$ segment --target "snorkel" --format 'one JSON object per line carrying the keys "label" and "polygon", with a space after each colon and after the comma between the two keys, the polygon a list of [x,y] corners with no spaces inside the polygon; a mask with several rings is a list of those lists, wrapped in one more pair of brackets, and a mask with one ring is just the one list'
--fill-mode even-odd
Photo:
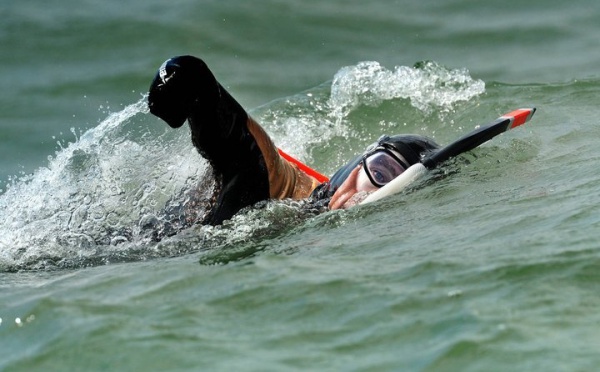
{"label": "snorkel", "polygon": [[360,204],[367,204],[401,191],[439,165],[451,158],[473,149],[487,141],[504,132],[522,125],[529,121],[535,113],[536,108],[525,108],[512,111],[500,117],[487,125],[482,126],[444,147],[424,157],[421,162],[416,163],[395,179],[366,197]]}

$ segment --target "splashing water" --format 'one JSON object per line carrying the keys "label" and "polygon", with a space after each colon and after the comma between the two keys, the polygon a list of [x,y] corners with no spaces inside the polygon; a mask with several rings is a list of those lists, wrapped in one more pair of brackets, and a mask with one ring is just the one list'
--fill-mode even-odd
{"label": "splashing water", "polygon": [[[169,138],[166,133],[150,138],[148,131],[144,129],[140,132],[135,119],[138,115],[147,113],[145,98],[119,112],[110,115],[96,127],[86,132],[75,142],[61,149],[45,168],[41,168],[32,175],[13,184],[0,198],[0,209],[4,218],[0,223],[0,268],[37,266],[43,267],[65,265],[64,258],[70,257],[94,256],[104,247],[117,246],[132,241],[151,238],[155,232],[149,233],[146,227],[162,214],[166,206],[172,203],[186,203],[187,199],[173,200],[185,190],[197,185],[206,171],[206,164],[190,145],[183,147],[178,144],[190,142]],[[205,194],[211,194],[211,184],[206,186]]]}
{"label": "splashing water", "polygon": [[414,107],[424,112],[430,112],[434,107],[444,111],[451,109],[452,105],[460,101],[466,101],[485,92],[485,83],[480,80],[475,80],[471,77],[466,69],[459,69],[449,70],[434,62],[421,62],[414,67],[398,66],[392,71],[385,68],[377,62],[370,61],[360,63],[354,66],[342,68],[335,76],[332,85],[329,104],[332,108],[332,113],[338,120],[344,117],[359,105],[377,105],[386,100],[401,98],[408,99]]}
{"label": "splashing water", "polygon": [[377,106],[385,101],[408,100],[411,106],[427,115],[436,110],[441,113],[450,112],[458,102],[468,101],[485,92],[485,83],[481,80],[473,79],[467,69],[448,69],[434,62],[419,62],[414,67],[398,66],[392,71],[373,61],[365,61],[355,65],[342,68],[335,74],[333,81],[295,96],[273,102],[256,110],[258,119],[264,123],[269,123],[267,128],[277,143],[288,152],[310,163],[312,161],[311,150],[314,146],[322,147],[328,140],[337,136],[344,138],[357,136],[348,120],[349,114],[363,106]]}
{"label": "splashing water", "polygon": [[[11,184],[0,198],[0,271],[30,270],[100,264],[110,262],[136,260],[188,253],[204,248],[230,247],[253,237],[274,234],[273,229],[281,229],[280,220],[299,224],[315,212],[306,213],[295,204],[267,203],[268,207],[242,213],[221,227],[191,227],[207,213],[207,201],[213,196],[215,184],[210,169],[191,144],[188,130],[174,131],[149,120],[159,121],[148,115],[146,99],[142,99],[109,116],[96,127],[85,132],[74,142],[58,150],[47,166]],[[298,95],[275,101],[253,111],[252,115],[262,123],[278,145],[307,162],[311,161],[311,149],[324,149],[332,139],[353,132],[352,124],[345,119],[349,113],[363,105],[375,106],[384,101],[407,98],[413,107],[425,113],[435,109],[442,111],[451,109],[456,102],[468,100],[484,91],[484,83],[471,78],[466,70],[448,70],[434,63],[425,63],[420,68],[398,67],[393,71],[386,70],[376,62],[363,62],[340,70],[330,85],[323,85]]]}

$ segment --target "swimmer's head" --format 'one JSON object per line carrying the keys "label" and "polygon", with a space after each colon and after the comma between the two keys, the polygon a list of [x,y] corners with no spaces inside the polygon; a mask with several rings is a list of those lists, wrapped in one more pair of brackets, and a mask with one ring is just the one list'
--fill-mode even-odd
{"label": "swimmer's head", "polygon": [[375,143],[369,146],[364,153],[358,156],[335,173],[331,178],[328,190],[333,195],[329,205],[331,209],[347,208],[359,203],[371,193],[389,182],[413,164],[420,162],[423,156],[439,147],[435,142],[428,138],[417,135],[398,135],[394,136],[383,136]]}
{"label": "swimmer's head", "polygon": [[201,101],[206,104],[215,99],[219,92],[218,84],[215,78],[203,61],[193,56],[180,56],[169,59],[162,64],[150,86],[148,100],[150,112],[162,119],[171,127],[177,128],[183,125],[192,111],[195,104]]}

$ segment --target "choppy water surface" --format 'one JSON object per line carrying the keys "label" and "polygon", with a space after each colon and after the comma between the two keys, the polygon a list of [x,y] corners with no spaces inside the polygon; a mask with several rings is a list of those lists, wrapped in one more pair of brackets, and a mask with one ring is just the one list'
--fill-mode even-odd
{"label": "choppy water surface", "polygon": [[[596,68],[600,59],[597,37],[598,7],[594,2],[513,4],[504,2],[389,3],[261,4],[179,2],[168,5],[157,2],[42,6],[44,11],[16,2],[3,5],[0,37],[9,48],[0,52],[7,89],[0,93],[1,194],[0,202],[0,370],[593,370],[598,363],[598,247],[600,179],[596,170],[600,81]],[[294,202],[268,202],[241,213],[220,228],[190,224],[204,213],[202,201],[213,189],[210,170],[191,145],[187,129],[172,130],[148,113],[143,94],[161,61],[182,52],[204,57],[224,84],[270,132],[278,145],[329,175],[382,133],[420,133],[444,144],[514,108],[537,106],[533,120],[435,171],[406,192],[374,204],[345,211],[319,213]]]}

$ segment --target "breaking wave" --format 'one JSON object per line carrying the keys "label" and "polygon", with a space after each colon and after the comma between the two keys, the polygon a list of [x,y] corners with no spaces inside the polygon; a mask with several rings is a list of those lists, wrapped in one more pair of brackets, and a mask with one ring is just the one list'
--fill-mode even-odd
{"label": "breaking wave", "polygon": [[[188,131],[172,131],[149,114],[145,97],[119,111],[110,115],[97,126],[76,137],[74,142],[60,148],[47,164],[32,174],[12,182],[0,197],[0,208],[3,218],[0,222],[0,271],[34,270],[84,266],[178,255],[196,251],[234,245],[249,238],[269,235],[314,215],[315,211],[305,211],[292,202],[265,203],[266,207],[246,211],[220,227],[202,227],[196,225],[206,213],[206,201],[212,196],[215,185],[210,169],[191,144]],[[333,81],[300,94],[272,102],[251,112],[272,135],[278,145],[309,164],[319,160],[319,154],[332,138],[351,134],[353,124],[347,120],[348,115],[362,106],[376,106],[386,101],[408,100],[411,106],[426,114],[434,110],[443,112],[451,109],[455,103],[469,100],[485,91],[485,83],[471,78],[465,69],[451,70],[432,62],[421,63],[414,67],[396,67],[392,72],[375,62],[363,62],[354,66],[344,67],[334,76]]]}

